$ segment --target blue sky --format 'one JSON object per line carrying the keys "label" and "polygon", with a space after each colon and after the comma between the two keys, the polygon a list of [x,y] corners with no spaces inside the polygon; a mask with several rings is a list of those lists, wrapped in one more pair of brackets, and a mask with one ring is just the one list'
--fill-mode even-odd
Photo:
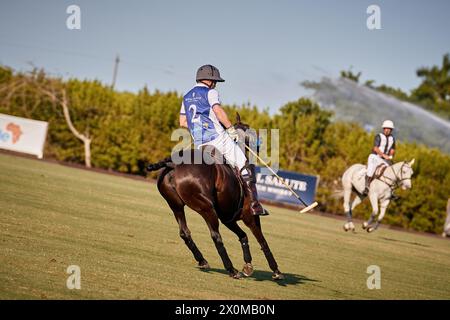
{"label": "blue sky", "polygon": [[[363,0],[269,1],[260,0],[238,1],[192,1],[173,0],[165,1],[43,0],[39,1],[3,0],[0,4],[0,62],[19,70],[30,70],[30,63],[43,68],[55,75],[102,80],[105,84],[111,82],[115,54],[121,56],[116,89],[136,91],[146,85],[151,89],[186,91],[193,85],[196,68],[203,64],[213,64],[220,68],[222,75],[227,81],[218,87],[224,104],[251,102],[274,111],[282,105],[308,93],[298,84],[305,80],[317,80],[322,76],[338,76],[340,70],[353,66],[353,70],[363,72],[363,80],[370,79],[409,91],[419,83],[414,71],[421,66],[440,64],[443,54],[450,52],[450,1]],[[67,30],[66,25],[66,9],[71,3],[81,7],[81,30]],[[366,26],[367,7],[372,4],[380,5],[382,30],[369,31]]]}

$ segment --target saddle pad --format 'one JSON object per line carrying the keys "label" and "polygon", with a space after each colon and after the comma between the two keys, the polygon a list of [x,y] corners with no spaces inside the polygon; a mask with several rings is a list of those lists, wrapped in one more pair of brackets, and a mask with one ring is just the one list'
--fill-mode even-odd
{"label": "saddle pad", "polygon": [[367,170],[365,166],[364,168],[363,168],[356,172],[356,176],[357,180],[358,180],[365,177]]}

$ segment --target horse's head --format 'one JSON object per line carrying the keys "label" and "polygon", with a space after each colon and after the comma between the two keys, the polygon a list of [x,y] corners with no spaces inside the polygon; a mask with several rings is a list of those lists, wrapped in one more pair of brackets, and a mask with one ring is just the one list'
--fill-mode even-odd
{"label": "horse's head", "polygon": [[397,173],[396,171],[397,178],[399,179],[399,185],[403,190],[410,189],[412,186],[411,178],[413,174],[412,164],[413,165],[415,161],[415,159],[414,159],[408,162],[406,161],[398,163],[399,168]]}
{"label": "horse's head", "polygon": [[238,132],[240,139],[240,141],[245,141],[246,146],[247,144],[248,146],[250,142],[256,142],[257,138],[256,132],[253,130],[249,128],[251,127],[247,124],[242,122],[239,114],[237,111],[236,116],[236,122],[233,126]]}
{"label": "horse's head", "polygon": [[241,119],[240,115],[237,111],[236,113],[236,123],[234,125],[235,129],[238,130],[243,130],[241,131],[246,132],[250,127],[249,125],[242,122]]}

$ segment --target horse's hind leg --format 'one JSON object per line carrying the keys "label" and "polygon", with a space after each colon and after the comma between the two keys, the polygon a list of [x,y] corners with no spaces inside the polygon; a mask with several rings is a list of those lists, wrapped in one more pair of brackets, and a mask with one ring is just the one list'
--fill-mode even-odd
{"label": "horse's hind leg", "polygon": [[262,232],[260,221],[260,217],[258,216],[248,215],[243,217],[244,222],[250,229],[260,245],[263,252],[268,262],[269,266],[273,272],[272,279],[277,280],[281,280],[285,278],[279,270],[278,266],[268,245],[267,241],[266,241]]}
{"label": "horse's hind leg", "polygon": [[166,200],[169,206],[173,212],[179,226],[179,232],[180,236],[184,241],[186,245],[193,254],[196,261],[197,261],[200,268],[209,268],[208,262],[204,258],[199,249],[198,249],[191,236],[191,233],[187,226],[184,209],[185,204],[178,194],[173,186],[170,181],[169,176],[172,173],[167,173],[169,174],[161,175],[158,181],[158,188],[160,192]]}
{"label": "horse's hind leg", "polygon": [[248,277],[249,275],[250,277],[253,272],[253,267],[251,263],[252,259],[249,246],[248,238],[245,232],[240,228],[236,221],[229,223],[228,223],[224,225],[228,228],[238,236],[243,252],[243,256],[245,264],[242,271],[244,275]]}
{"label": "horse's hind leg", "polygon": [[352,187],[350,183],[343,183],[344,191],[344,197],[343,204],[345,213],[347,218],[347,222],[345,223],[343,227],[345,231],[349,231],[350,230],[354,231],[355,227],[352,221],[352,213],[353,207],[350,202],[351,198],[352,191]]}
{"label": "horse's hind leg", "polygon": [[352,222],[352,210],[350,206],[351,190],[351,185],[349,186],[345,186],[344,184],[344,197],[343,204],[345,213],[347,217],[347,221],[350,222]]}

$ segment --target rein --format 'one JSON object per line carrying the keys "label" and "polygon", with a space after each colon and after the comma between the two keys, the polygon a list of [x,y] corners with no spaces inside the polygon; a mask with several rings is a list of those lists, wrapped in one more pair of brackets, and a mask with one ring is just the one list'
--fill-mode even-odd
{"label": "rein", "polygon": [[[399,186],[402,181],[410,179],[411,178],[403,178],[403,168],[406,164],[404,161],[402,165],[400,168],[400,177],[398,176],[393,167],[393,165],[388,167],[392,170],[392,171],[395,177],[394,179],[393,179],[389,177],[385,176],[385,172],[378,180],[379,180],[387,185],[392,190],[393,190]],[[381,178],[387,179],[390,180],[391,184],[386,181],[382,180]]]}

